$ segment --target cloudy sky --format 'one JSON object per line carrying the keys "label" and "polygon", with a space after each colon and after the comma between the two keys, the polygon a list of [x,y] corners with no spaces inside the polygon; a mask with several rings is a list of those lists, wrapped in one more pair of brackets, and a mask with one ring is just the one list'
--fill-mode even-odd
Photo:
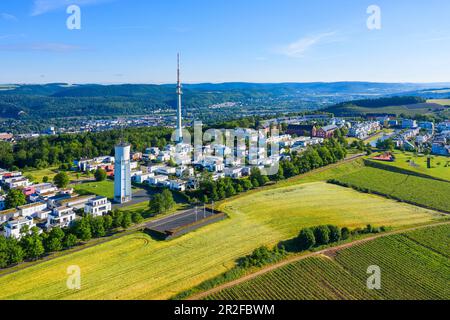
{"label": "cloudy sky", "polygon": [[[179,50],[182,54],[183,76],[185,82],[224,82],[233,81],[266,82],[356,81],[409,82],[450,82],[450,18],[450,1],[446,0],[313,0],[56,0],[1,0],[0,5],[0,83],[38,83],[59,82],[82,83],[166,83],[175,81],[176,55]],[[68,7],[75,4],[81,9],[81,30],[67,29]],[[369,30],[367,10],[373,4],[381,9],[381,30]]]}

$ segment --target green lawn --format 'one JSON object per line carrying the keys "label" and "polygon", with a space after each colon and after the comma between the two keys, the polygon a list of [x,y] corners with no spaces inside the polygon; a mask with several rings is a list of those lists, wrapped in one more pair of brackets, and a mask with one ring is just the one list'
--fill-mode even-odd
{"label": "green lawn", "polygon": [[[50,182],[52,181],[54,177],[59,171],[58,167],[51,167],[49,168],[37,170],[26,170],[22,172],[26,175],[31,175],[35,180],[35,182],[39,183],[43,182],[43,177],[47,176],[48,177]],[[78,180],[77,173],[72,171],[68,172],[65,172],[68,174],[71,181]],[[87,179],[88,177],[84,174],[80,174],[80,179]]]}
{"label": "green lawn", "polygon": [[[89,194],[93,194],[106,197],[109,199],[114,199],[114,181],[108,179],[100,182],[95,182],[79,184],[74,186],[74,190],[81,195]],[[135,187],[132,187],[132,192],[134,193],[141,190]]]}
{"label": "green lawn", "polygon": [[[450,290],[448,284],[450,269],[450,261],[448,257],[436,252],[434,248],[430,249],[430,244],[442,248],[442,242],[447,240],[450,233],[450,225],[445,225],[406,233],[402,235],[396,235],[383,238],[338,252],[336,257],[320,257],[308,258],[285,266],[208,297],[208,299],[235,300],[251,300],[255,299],[268,300],[312,300],[319,299],[340,300],[367,299],[371,300],[388,299],[450,299]],[[379,266],[381,271],[381,290],[368,290],[366,284],[368,276],[367,268],[372,265]]]}
{"label": "green lawn", "polygon": [[[284,182],[278,186],[252,192],[218,204],[219,209],[225,210],[230,218],[170,241],[157,241],[144,234],[138,233],[115,240],[37,265],[0,278],[0,299],[165,299],[199,284],[204,281],[219,275],[233,267],[236,259],[245,255],[262,245],[273,245],[279,242],[296,236],[302,227],[330,223],[342,226],[358,227],[368,224],[398,227],[425,223],[441,218],[440,214],[430,210],[423,209],[321,182],[313,181],[348,172],[352,165],[347,163],[344,168],[340,167]],[[66,268],[74,264],[81,268],[82,289],[78,292],[66,288]]]}
{"label": "green lawn", "polygon": [[443,179],[450,181],[450,158],[443,156],[432,156],[432,165],[430,169],[427,168],[427,156],[420,156],[413,154],[415,153],[407,152],[396,151],[394,154],[397,159],[393,162],[383,162],[383,164],[392,166],[416,172],[438,178]]}

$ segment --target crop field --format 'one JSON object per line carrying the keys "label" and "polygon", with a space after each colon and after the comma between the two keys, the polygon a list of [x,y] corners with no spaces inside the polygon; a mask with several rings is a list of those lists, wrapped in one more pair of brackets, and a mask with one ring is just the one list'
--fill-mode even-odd
{"label": "crop field", "polygon": [[427,168],[427,156],[417,156],[410,152],[395,152],[394,154],[397,159],[393,162],[383,162],[384,166],[385,165],[391,166],[427,175],[433,177],[450,181],[450,157],[438,156],[433,155],[431,163],[432,164],[430,169]]}
{"label": "crop field", "polygon": [[[226,211],[230,218],[167,242],[157,241],[142,233],[133,234],[42,263],[5,276],[0,277],[0,299],[165,299],[199,284],[204,281],[219,275],[233,267],[236,259],[248,254],[260,245],[274,245],[280,241],[289,239],[297,235],[302,227],[328,223],[344,226],[356,227],[368,224],[398,227],[429,222],[443,217],[434,211],[419,208],[373,195],[363,194],[350,189],[328,184],[324,182],[303,183],[290,181],[288,186],[253,192],[222,203],[219,208]],[[82,287],[79,291],[69,290],[66,286],[66,268],[73,265],[80,266]],[[331,172],[321,172],[319,177],[332,176]],[[337,174],[343,174],[341,167],[336,170]],[[307,180],[313,180],[312,174]]]}
{"label": "crop field", "polygon": [[433,233],[426,229],[419,230],[411,232],[405,234],[408,238],[421,244],[426,247],[447,257],[450,258],[450,231],[448,226],[442,226],[433,228]]}
{"label": "crop field", "polygon": [[341,183],[344,183],[349,185],[367,189],[405,201],[435,209],[450,212],[450,182],[437,181],[430,179],[407,175],[369,167],[365,167],[358,171],[347,175],[342,176],[336,179]]}
{"label": "crop field", "polygon": [[[371,300],[388,299],[450,299],[450,289],[448,285],[450,270],[450,261],[448,257],[429,249],[430,242],[433,246],[440,243],[446,235],[450,234],[450,225],[445,225],[404,234],[389,236],[339,251],[336,257],[330,258],[322,256],[309,258],[285,266],[208,297],[207,299],[237,300],[241,299],[254,300],[262,299],[269,300],[306,300],[323,299],[342,300],[365,299]],[[368,290],[366,285],[368,276],[367,269],[371,265],[379,266],[381,271],[381,290]]]}

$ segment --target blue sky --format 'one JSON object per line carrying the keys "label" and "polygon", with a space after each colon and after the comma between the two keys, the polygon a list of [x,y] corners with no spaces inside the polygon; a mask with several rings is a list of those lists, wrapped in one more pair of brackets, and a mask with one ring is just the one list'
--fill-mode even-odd
{"label": "blue sky", "polygon": [[[403,82],[450,82],[450,1],[444,0],[258,0],[1,0],[0,5],[0,83],[38,83],[59,82],[84,83],[175,83],[176,53],[182,52],[183,82],[220,82],[237,81],[260,82],[361,81]],[[81,30],[67,30],[67,6],[77,4],[81,9]],[[381,30],[369,30],[365,24],[369,16],[366,11],[369,5],[378,5],[381,10]]]}

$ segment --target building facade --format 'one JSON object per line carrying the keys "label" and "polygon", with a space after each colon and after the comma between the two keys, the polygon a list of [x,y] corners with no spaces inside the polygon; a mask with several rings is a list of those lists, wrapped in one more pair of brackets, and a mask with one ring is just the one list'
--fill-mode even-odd
{"label": "building facade", "polygon": [[117,203],[124,203],[128,202],[132,200],[131,179],[131,168],[130,153],[131,147],[129,144],[121,143],[115,147],[115,160],[114,183],[114,201]]}

